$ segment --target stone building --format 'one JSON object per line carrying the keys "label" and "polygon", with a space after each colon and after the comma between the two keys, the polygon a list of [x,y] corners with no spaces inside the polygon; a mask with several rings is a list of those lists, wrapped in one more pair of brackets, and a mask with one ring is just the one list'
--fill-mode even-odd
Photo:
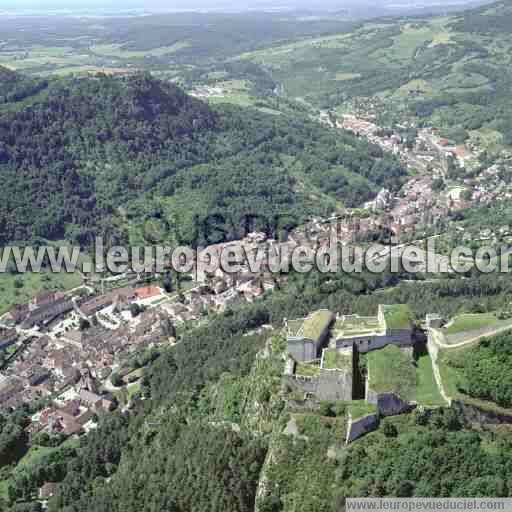
{"label": "stone building", "polygon": [[47,324],[58,317],[67,313],[73,310],[74,304],[71,298],[62,297],[53,301],[45,303],[42,306],[35,309],[29,313],[27,317],[23,320],[22,327],[25,329],[29,329],[35,326],[41,326]]}
{"label": "stone building", "polygon": [[311,313],[307,318],[290,321],[285,321],[286,334],[287,338],[287,352],[298,362],[312,361],[318,358],[320,354],[320,350],[325,344],[328,338],[331,326],[335,319],[334,314],[327,310],[321,310]]}
{"label": "stone building", "polygon": [[357,347],[358,352],[365,353],[384,347],[389,344],[393,344],[406,347],[414,345],[412,316],[409,307],[405,305],[379,305],[377,317],[361,317],[357,315],[344,315],[337,318],[333,331],[334,347],[339,348]]}
{"label": "stone building", "polygon": [[324,348],[320,362],[308,363],[297,363],[292,358],[288,358],[285,370],[285,379],[291,387],[304,393],[313,395],[317,400],[326,401],[349,401],[353,399],[354,389],[354,383],[355,354],[352,348],[338,350]]}

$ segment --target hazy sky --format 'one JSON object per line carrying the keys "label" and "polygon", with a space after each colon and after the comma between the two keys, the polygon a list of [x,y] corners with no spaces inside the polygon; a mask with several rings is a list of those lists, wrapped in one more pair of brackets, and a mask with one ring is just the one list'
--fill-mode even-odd
{"label": "hazy sky", "polygon": [[364,3],[383,6],[394,5],[442,5],[443,3],[456,4],[470,3],[470,0],[322,0],[318,1],[298,0],[0,0],[0,9],[36,9],[41,11],[47,9],[83,9],[91,8],[114,9],[131,9],[135,8],[148,9],[164,8],[173,9],[194,9],[201,8],[210,9],[221,8],[225,6],[237,7],[242,9],[247,7],[276,6],[280,5],[317,8],[321,7],[322,3],[331,7],[336,6],[341,8],[347,5],[360,5]]}

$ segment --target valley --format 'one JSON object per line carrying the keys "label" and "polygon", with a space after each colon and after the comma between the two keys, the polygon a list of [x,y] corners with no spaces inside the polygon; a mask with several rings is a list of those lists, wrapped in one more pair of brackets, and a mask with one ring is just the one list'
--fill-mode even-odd
{"label": "valley", "polygon": [[[21,273],[11,258],[0,276],[0,511],[19,512],[205,512],[300,512],[345,510],[347,497],[509,497],[512,491],[511,441],[512,409],[512,284],[509,273],[483,266],[509,263],[512,240],[512,105],[510,95],[512,1],[502,0],[466,9],[388,13],[388,4],[373,14],[354,8],[316,17],[292,12],[187,12],[140,16],[15,17],[11,24],[0,18],[0,257],[11,247],[77,246],[81,268],[71,273],[52,273],[50,261],[44,259],[41,273]],[[97,236],[105,247],[185,246],[196,251],[190,269],[181,273],[167,260],[163,270],[106,269],[93,258]],[[333,268],[272,268],[271,253],[283,254],[288,267],[298,247],[316,254],[328,249],[334,236],[337,242]],[[260,267],[236,256],[237,272],[197,270],[230,249],[261,258]],[[462,245],[472,252],[452,262],[452,250]],[[369,261],[358,255],[375,248]],[[365,262],[360,272],[346,268]],[[464,271],[458,265],[476,263]]]}

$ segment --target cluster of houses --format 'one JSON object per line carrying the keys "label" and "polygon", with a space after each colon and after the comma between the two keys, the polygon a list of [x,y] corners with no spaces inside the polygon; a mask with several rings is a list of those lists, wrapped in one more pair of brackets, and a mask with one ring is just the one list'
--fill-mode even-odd
{"label": "cluster of houses", "polygon": [[0,342],[3,348],[15,344],[17,351],[13,359],[0,374],[0,408],[12,408],[41,399],[52,400],[67,389],[84,390],[82,382],[87,381],[86,392],[97,392],[115,368],[119,366],[131,353],[173,340],[175,327],[167,312],[158,306],[150,308],[138,307],[135,316],[130,306],[135,303],[140,305],[155,297],[164,296],[158,287],[147,286],[138,288],[125,288],[114,290],[103,295],[88,297],[77,297],[60,293],[43,293],[35,297],[27,304],[16,306],[1,319],[4,326],[0,331]]}
{"label": "cluster of houses", "polygon": [[28,429],[29,433],[33,436],[44,432],[51,436],[60,435],[67,437],[81,434],[95,427],[96,419],[96,415],[102,413],[112,411],[116,406],[116,400],[110,395],[103,395],[90,391],[85,387],[75,390],[73,389],[67,392],[67,396],[61,398],[53,402],[52,405],[44,409],[33,416],[31,425]]}
{"label": "cluster of houses", "polygon": [[[398,234],[433,225],[445,218],[450,211],[460,211],[477,204],[488,204],[493,202],[512,198],[512,191],[505,170],[509,166],[512,157],[509,151],[502,150],[495,163],[486,169],[481,169],[480,157],[483,151],[482,144],[473,137],[464,144],[456,144],[443,137],[439,129],[432,127],[418,128],[414,120],[406,121],[397,126],[397,130],[383,128],[377,124],[378,115],[386,112],[388,108],[379,98],[354,98],[351,102],[352,115],[345,115],[341,118],[334,112],[321,112],[320,121],[333,126],[351,131],[379,146],[383,151],[395,154],[408,169],[419,171],[419,175],[411,178],[404,186],[398,197],[385,190],[381,191],[375,199],[366,205],[376,218],[364,219],[360,227],[361,233],[374,230],[375,226],[388,229],[393,233]],[[400,134],[407,130],[413,130],[418,135],[413,143],[409,140],[404,140]],[[448,183],[452,184],[445,190],[433,189],[433,181]],[[449,174],[452,167],[465,171],[454,176]]]}

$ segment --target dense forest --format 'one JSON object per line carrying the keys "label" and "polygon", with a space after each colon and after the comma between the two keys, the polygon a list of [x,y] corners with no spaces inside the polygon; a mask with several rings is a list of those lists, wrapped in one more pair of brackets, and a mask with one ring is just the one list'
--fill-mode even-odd
{"label": "dense forest", "polygon": [[3,104],[19,102],[30,96],[34,95],[43,90],[44,90],[47,85],[47,80],[33,79],[23,76],[4,67],[0,66],[0,109]]}
{"label": "dense forest", "polygon": [[461,390],[473,397],[492,401],[504,407],[510,407],[512,403],[512,374],[510,370],[512,361],[512,336],[508,334],[503,334],[493,338],[482,341],[478,347],[468,353],[464,363],[464,383]]}
{"label": "dense forest", "polygon": [[[173,85],[155,80],[147,75],[113,78],[101,75],[94,78],[51,82],[43,93],[0,116],[0,170],[3,180],[0,211],[0,245],[14,240],[67,239],[87,246],[96,233],[113,231],[117,239],[123,238],[126,225],[148,217],[164,218],[180,225],[180,241],[195,242],[194,228],[200,219],[217,216],[226,219],[226,226],[240,226],[244,216],[257,215],[271,219],[278,215],[289,216],[292,226],[311,214],[332,212],[338,204],[357,205],[370,198],[380,187],[397,188],[406,173],[397,160],[383,154],[381,150],[347,133],[341,135],[301,117],[292,119],[228,106],[213,110],[204,103],[190,97]],[[112,221],[122,205],[124,214],[122,223]]]}
{"label": "dense forest", "polygon": [[346,498],[358,496],[365,497],[437,497],[509,496],[509,484],[512,468],[506,454],[510,447],[510,439],[506,434],[495,436],[484,436],[464,430],[454,414],[448,410],[441,410],[430,415],[419,413],[385,420],[378,433],[371,435],[344,449],[338,448],[333,444],[338,418],[321,418],[313,416],[299,422],[300,438],[282,435],[273,441],[274,462],[268,469],[269,486],[268,493],[261,505],[261,510],[268,511],[294,510],[304,512],[311,510],[329,512],[343,509]]}

